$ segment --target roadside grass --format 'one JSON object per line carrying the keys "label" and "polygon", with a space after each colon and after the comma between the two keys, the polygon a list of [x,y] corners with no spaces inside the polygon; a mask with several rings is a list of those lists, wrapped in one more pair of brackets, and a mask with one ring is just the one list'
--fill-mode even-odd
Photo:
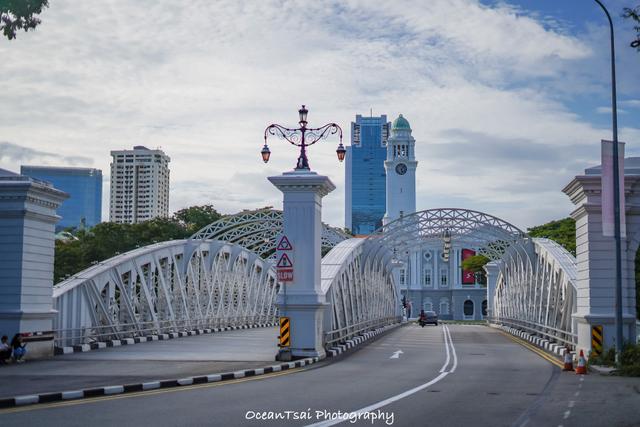
{"label": "roadside grass", "polygon": [[[623,346],[623,350],[621,356],[621,366],[615,372],[620,375],[625,376],[640,376],[640,344],[635,344],[627,343]],[[596,356],[592,353],[589,356],[589,364],[606,366],[611,367],[615,367],[615,348],[610,348],[603,351],[602,355]]]}

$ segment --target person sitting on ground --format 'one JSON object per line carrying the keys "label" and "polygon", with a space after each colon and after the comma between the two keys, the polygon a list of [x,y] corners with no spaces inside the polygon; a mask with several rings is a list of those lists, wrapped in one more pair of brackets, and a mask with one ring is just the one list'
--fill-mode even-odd
{"label": "person sitting on ground", "polygon": [[11,346],[13,349],[13,356],[14,360],[18,363],[22,363],[24,362],[23,358],[26,353],[26,344],[23,343],[22,336],[18,333],[14,335],[14,336],[11,342]]}
{"label": "person sitting on ground", "polygon": [[4,364],[7,360],[11,358],[12,351],[10,346],[8,342],[8,336],[4,335],[3,335],[0,342],[0,364]]}

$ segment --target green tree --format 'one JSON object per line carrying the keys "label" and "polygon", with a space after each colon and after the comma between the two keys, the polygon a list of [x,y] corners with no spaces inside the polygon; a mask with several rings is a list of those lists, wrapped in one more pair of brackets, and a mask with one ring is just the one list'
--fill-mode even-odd
{"label": "green tree", "polygon": [[491,260],[489,258],[483,255],[476,255],[466,258],[462,263],[462,269],[466,271],[472,271],[475,273],[479,272],[484,273],[483,267]]}
{"label": "green tree", "polygon": [[191,235],[204,227],[220,219],[223,216],[211,205],[205,205],[201,206],[193,206],[177,211],[172,217],[181,224]]}
{"label": "green tree", "polygon": [[44,8],[48,7],[48,0],[0,0],[0,29],[4,35],[10,40],[15,39],[17,31],[23,29],[25,32],[31,29],[35,29],[42,21],[36,16],[41,13]]}
{"label": "green tree", "polygon": [[624,8],[622,16],[627,19],[630,19],[636,22],[634,29],[637,32],[636,39],[630,43],[631,47],[636,48],[640,53],[640,4],[634,8]]}
{"label": "green tree", "polygon": [[66,277],[77,273],[97,262],[101,262],[114,256],[131,250],[158,242],[187,238],[200,228],[218,219],[222,216],[210,205],[189,207],[177,212],[170,218],[157,218],[137,224],[121,224],[109,222],[101,223],[88,230],[77,230],[73,233],[78,240],[56,241],[54,268],[54,283],[58,283]]}
{"label": "green tree", "polygon": [[576,254],[576,239],[575,220],[569,217],[560,220],[554,221],[538,226],[528,228],[528,234],[533,237],[547,238],[553,240],[562,246],[568,251],[574,255]]}

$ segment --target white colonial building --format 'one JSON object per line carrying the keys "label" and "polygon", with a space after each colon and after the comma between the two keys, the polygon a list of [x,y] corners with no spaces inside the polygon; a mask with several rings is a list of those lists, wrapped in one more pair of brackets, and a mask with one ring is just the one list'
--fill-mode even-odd
{"label": "white colonial building", "polygon": [[[463,258],[474,255],[478,249],[471,244],[463,244],[460,239],[454,239],[446,250],[441,239],[423,239],[405,254],[397,254],[397,258],[402,262],[402,266],[398,267],[396,279],[400,286],[401,292],[411,303],[411,317],[417,316],[421,308],[436,312],[441,319],[472,320],[482,319],[487,312],[486,287],[479,282],[483,279],[471,273],[463,271],[461,267]],[[383,220],[385,226],[416,212],[416,171],[418,163],[415,159],[415,142],[409,122],[400,114],[392,125],[391,134],[387,146],[387,158],[384,164],[386,172],[386,213]]]}

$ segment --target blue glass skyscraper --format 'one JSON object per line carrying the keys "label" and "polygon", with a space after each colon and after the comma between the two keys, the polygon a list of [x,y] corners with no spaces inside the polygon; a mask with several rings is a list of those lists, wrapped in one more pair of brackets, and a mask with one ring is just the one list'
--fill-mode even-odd
{"label": "blue glass skyscraper", "polygon": [[370,234],[381,226],[386,207],[386,176],[384,166],[386,158],[386,143],[389,135],[390,125],[385,114],[378,117],[364,117],[356,114],[356,121],[351,123],[351,145],[347,147],[345,177],[346,186],[345,201],[345,226],[357,235],[363,235]]}
{"label": "blue glass skyscraper", "polygon": [[69,199],[65,200],[57,212],[63,219],[56,225],[56,230],[72,227],[79,228],[84,221],[84,226],[91,227],[101,222],[102,198],[102,171],[98,169],[88,168],[62,167],[34,166],[21,166],[21,175],[27,176],[52,183],[54,187],[69,194]]}

